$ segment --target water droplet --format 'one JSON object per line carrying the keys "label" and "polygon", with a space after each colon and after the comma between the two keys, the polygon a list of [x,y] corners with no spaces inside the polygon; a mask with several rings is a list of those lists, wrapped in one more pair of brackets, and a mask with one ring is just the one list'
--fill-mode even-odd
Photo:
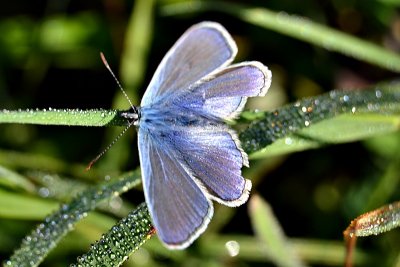
{"label": "water droplet", "polygon": [[49,197],[50,193],[50,190],[49,189],[45,187],[41,187],[38,191],[38,192],[40,196],[45,198]]}
{"label": "water droplet", "polygon": [[240,251],[240,245],[237,241],[233,240],[231,240],[227,242],[226,241],[225,246],[226,247],[228,254],[232,257],[234,257],[238,255]]}
{"label": "water droplet", "polygon": [[279,12],[278,13],[276,19],[277,17],[277,22],[280,23],[285,23],[287,19],[289,16],[289,14],[287,12],[281,11]]}
{"label": "water droplet", "polygon": [[293,144],[293,139],[289,137],[285,138],[285,143],[286,145],[290,145]]}
{"label": "water droplet", "polygon": [[117,210],[119,210],[122,206],[123,201],[122,200],[120,197],[115,197],[113,198],[109,201],[109,205],[112,209]]}

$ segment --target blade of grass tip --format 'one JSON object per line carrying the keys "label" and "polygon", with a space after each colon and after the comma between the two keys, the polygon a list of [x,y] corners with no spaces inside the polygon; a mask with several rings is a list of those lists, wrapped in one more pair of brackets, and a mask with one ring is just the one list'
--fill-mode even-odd
{"label": "blade of grass tip", "polygon": [[306,266],[301,262],[293,248],[286,238],[280,226],[269,205],[258,195],[253,195],[250,199],[249,210],[251,221],[256,234],[264,244],[266,252],[270,255],[271,259],[277,266],[288,267],[302,267]]}
{"label": "blade of grass tip", "polygon": [[[347,137],[342,142],[346,140],[358,140],[364,136],[370,136],[382,133],[381,126],[385,123],[389,125],[386,129],[387,132],[395,130],[399,128],[400,122],[398,114],[400,113],[400,83],[395,82],[375,85],[368,89],[360,91],[333,91],[314,97],[306,98],[279,108],[274,111],[265,113],[265,118],[255,121],[239,135],[244,150],[249,154],[256,152],[269,155],[267,147],[281,139],[277,149],[286,152],[294,151],[305,142],[313,141],[314,147],[324,145],[334,140],[330,140],[326,138],[326,132],[322,131],[328,126],[318,128],[317,123],[324,121],[329,124],[331,119],[343,114],[347,114],[352,117],[355,122],[357,119],[364,120],[365,127],[360,127],[343,132],[334,132],[336,127],[330,127],[334,131],[330,135],[332,139],[341,136]],[[366,114],[379,114],[383,116],[377,119],[363,116]],[[371,127],[375,122],[380,125],[374,128],[376,132],[371,132]],[[317,128],[318,131],[312,132],[313,128]],[[341,131],[346,130],[345,128],[340,128]],[[389,115],[394,113],[394,117]]]}
{"label": "blade of grass tip", "polygon": [[344,233],[345,236],[348,237],[354,236],[361,237],[376,235],[389,231],[397,227],[400,227],[400,201],[399,201],[384,206],[374,210],[361,215],[351,222],[351,223]]}
{"label": "blade of grass tip", "polygon": [[363,214],[353,220],[347,228],[343,233],[346,244],[347,249],[346,262],[346,267],[352,266],[352,258],[353,252],[355,248],[357,237],[363,237],[380,234],[391,230],[395,228],[400,226],[400,201],[398,201]]}
{"label": "blade of grass tip", "polygon": [[2,184],[5,186],[12,188],[19,188],[24,190],[25,192],[34,193],[36,192],[36,188],[34,184],[30,182],[27,178],[15,172],[0,165],[0,184]]}
{"label": "blade of grass tip", "polygon": [[108,266],[119,266],[128,259],[129,255],[135,251],[151,237],[155,232],[155,231],[151,223],[150,215],[147,208],[146,203],[142,203],[132,212],[128,216],[112,227],[110,231],[103,235],[101,239],[92,245],[88,253],[78,257],[76,264],[72,264],[71,267]]}
{"label": "blade of grass tip", "polygon": [[239,18],[246,22],[287,35],[292,37],[324,48],[328,50],[337,52],[359,60],[364,61],[395,72],[400,72],[400,56],[396,53],[373,43],[342,32],[321,24],[314,22],[307,18],[296,15],[289,14],[283,11],[279,12],[275,12],[264,8],[247,6],[219,1],[192,1],[189,3],[168,4],[163,6],[162,13],[165,15],[174,15],[213,10],[230,14]]}
{"label": "blade of grass tip", "polygon": [[104,126],[122,126],[126,125],[126,120],[122,120],[116,110],[91,109],[92,110],[72,109],[57,109],[49,108],[47,109],[4,110],[6,109],[0,110],[0,123],[14,123],[25,124],[48,125],[82,126],[93,126],[97,127]]}
{"label": "blade of grass tip", "polygon": [[[65,201],[69,201],[75,196],[86,189],[92,185],[73,178],[68,178],[64,176],[60,176],[56,174],[46,172],[38,171],[31,171],[27,174],[34,182],[40,185],[39,194],[43,197],[50,198],[65,202]],[[131,204],[122,201],[122,200],[118,195],[106,202],[100,203],[97,210],[105,211],[118,217],[122,217],[127,215],[133,208]]]}
{"label": "blade of grass tip", "polygon": [[75,224],[86,216],[89,211],[94,210],[96,206],[100,203],[124,192],[132,188],[141,182],[140,175],[140,170],[125,174],[118,179],[113,180],[106,183],[91,187],[74,198],[67,204],[63,204],[59,210],[50,215],[27,236],[23,240],[21,246],[13,254],[10,259],[4,262],[4,266],[38,266],[46,256],[59,242],[68,232],[72,230]]}

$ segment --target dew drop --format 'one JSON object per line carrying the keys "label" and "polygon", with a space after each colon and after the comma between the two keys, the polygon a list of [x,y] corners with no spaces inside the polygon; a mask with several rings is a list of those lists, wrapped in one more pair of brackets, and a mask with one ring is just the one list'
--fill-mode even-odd
{"label": "dew drop", "polygon": [[293,143],[293,139],[288,137],[286,138],[285,139],[285,144],[288,145],[292,145]]}
{"label": "dew drop", "polygon": [[45,198],[49,197],[50,193],[50,190],[49,189],[45,187],[41,187],[38,191],[38,192],[40,196]]}
{"label": "dew drop", "polygon": [[233,240],[231,240],[227,242],[226,241],[225,246],[226,247],[228,254],[232,257],[234,257],[238,255],[240,251],[240,245],[237,241]]}
{"label": "dew drop", "polygon": [[289,14],[287,12],[281,11],[279,12],[278,12],[277,16],[276,16],[278,24],[279,23],[285,23],[285,22],[289,16]]}
{"label": "dew drop", "polygon": [[122,206],[123,202],[121,198],[119,197],[116,197],[112,198],[109,202],[109,206],[114,210],[119,210]]}

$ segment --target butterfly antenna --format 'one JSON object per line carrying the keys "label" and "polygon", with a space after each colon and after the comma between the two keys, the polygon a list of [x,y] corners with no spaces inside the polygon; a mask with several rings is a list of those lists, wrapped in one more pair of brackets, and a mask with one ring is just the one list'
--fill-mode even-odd
{"label": "butterfly antenna", "polygon": [[133,105],[124,89],[123,88],[121,84],[111,69],[103,53],[101,52],[100,51],[100,56],[103,62],[103,63],[108,70],[111,74],[116,82],[121,91],[126,98],[132,108],[135,113],[137,112],[137,108]]}
{"label": "butterfly antenna", "polygon": [[[135,122],[135,120],[134,120],[130,122],[129,122],[128,126],[110,143],[107,147],[90,162],[86,168],[86,171],[90,170],[94,163],[98,161],[114,144],[118,141]],[[133,105],[125,91],[113,72],[110,67],[103,53],[101,52],[100,51],[100,56],[105,66],[111,74],[116,82],[121,91],[128,101],[131,107],[132,107],[133,113],[138,113],[137,107]]]}
{"label": "butterfly antenna", "polygon": [[120,139],[133,124],[134,123],[129,123],[129,124],[114,140],[99,154],[90,162],[86,168],[86,171],[90,170],[90,169],[94,163],[98,161],[115,143]]}

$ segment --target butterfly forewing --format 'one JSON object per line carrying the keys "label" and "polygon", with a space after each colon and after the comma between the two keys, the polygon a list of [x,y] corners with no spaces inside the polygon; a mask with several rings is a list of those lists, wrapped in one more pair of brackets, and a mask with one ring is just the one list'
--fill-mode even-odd
{"label": "butterfly forewing", "polygon": [[170,98],[171,95],[178,94],[189,90],[190,86],[206,75],[217,69],[227,65],[232,61],[237,52],[237,48],[233,40],[229,34],[220,24],[211,22],[204,22],[193,26],[187,30],[168,52],[161,62],[154,75],[141,101],[141,106],[154,104],[165,98]]}

